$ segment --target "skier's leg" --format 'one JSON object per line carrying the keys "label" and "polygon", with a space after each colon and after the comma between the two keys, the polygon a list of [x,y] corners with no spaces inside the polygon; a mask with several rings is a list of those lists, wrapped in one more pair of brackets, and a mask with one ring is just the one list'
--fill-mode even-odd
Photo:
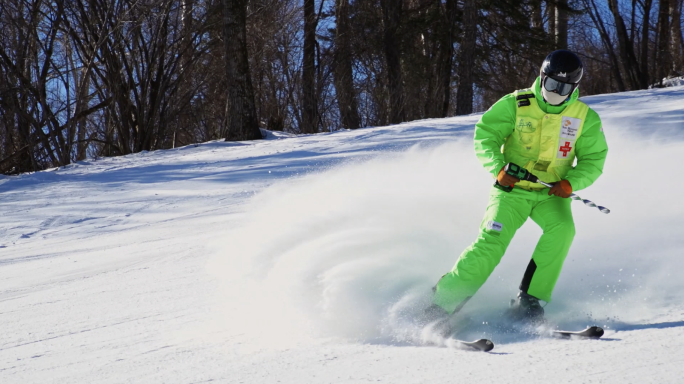
{"label": "skier's leg", "polygon": [[441,278],[435,288],[433,303],[450,313],[455,313],[484,283],[500,261],[516,231],[523,225],[530,213],[533,202],[525,198],[526,191],[518,189],[508,194],[495,190],[490,196],[490,201],[480,227],[480,232],[476,241],[463,251],[452,270]]}
{"label": "skier's leg", "polygon": [[534,207],[530,216],[542,229],[543,233],[535,249],[520,286],[520,290],[539,299],[549,302],[554,288],[560,274],[565,259],[572,243],[575,233],[575,228],[571,208],[571,200],[553,196]]}

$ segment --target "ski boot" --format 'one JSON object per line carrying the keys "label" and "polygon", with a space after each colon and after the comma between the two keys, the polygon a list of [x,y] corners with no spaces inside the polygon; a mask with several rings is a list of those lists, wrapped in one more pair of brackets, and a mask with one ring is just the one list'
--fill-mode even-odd
{"label": "ski boot", "polygon": [[507,312],[507,317],[515,321],[536,324],[544,323],[544,310],[537,298],[524,292],[520,291],[516,299],[511,299],[511,306]]}
{"label": "ski boot", "polygon": [[448,337],[452,332],[450,321],[452,316],[446,311],[437,305],[433,304],[424,310],[422,316],[418,319],[419,323],[422,327],[429,327],[438,334],[444,337]]}

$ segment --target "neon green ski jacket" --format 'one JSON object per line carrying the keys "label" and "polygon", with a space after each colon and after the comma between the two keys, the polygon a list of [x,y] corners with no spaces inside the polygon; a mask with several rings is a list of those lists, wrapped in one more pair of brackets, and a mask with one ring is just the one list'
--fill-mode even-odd
{"label": "neon green ski jacket", "polygon": [[[507,137],[513,133],[516,121],[517,103],[515,95],[512,93],[505,96],[495,103],[481,118],[475,126],[474,145],[477,157],[484,167],[495,177],[501,169],[507,163],[501,149]],[[565,179],[569,181],[574,191],[586,188],[595,182],[602,173],[608,149],[600,118],[594,110],[589,108],[581,135],[575,144],[576,164],[567,174]],[[540,107],[546,114],[561,114],[567,106],[578,101],[579,89],[576,89],[566,102],[558,106],[551,105],[544,101],[541,93],[540,78],[537,78],[531,88]]]}

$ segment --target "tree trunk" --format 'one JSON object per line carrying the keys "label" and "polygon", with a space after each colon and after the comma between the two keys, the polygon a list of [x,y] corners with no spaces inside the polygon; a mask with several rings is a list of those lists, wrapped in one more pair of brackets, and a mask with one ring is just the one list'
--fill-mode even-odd
{"label": "tree trunk", "polygon": [[194,0],[181,0],[181,27],[185,59],[182,61],[182,65],[186,65],[192,55],[192,49],[193,27],[194,29],[193,20],[193,16]]}
{"label": "tree trunk", "polygon": [[673,63],[673,71],[672,75],[676,76],[684,74],[684,39],[682,35],[682,28],[681,30],[683,0],[670,0],[671,2],[671,35],[672,40],[671,44],[671,48]]}
{"label": "tree trunk", "polygon": [[553,41],[555,47],[555,39],[557,34],[556,17],[556,4],[555,0],[546,0],[546,8],[548,19],[548,34]]}
{"label": "tree trunk", "polygon": [[476,4],[476,0],[463,0],[463,19],[464,33],[459,52],[458,67],[458,87],[456,101],[456,115],[462,115],[473,113],[473,96],[474,68],[477,33],[477,24],[478,14]]}
{"label": "tree trunk", "polygon": [[648,63],[649,39],[649,33],[651,29],[650,20],[650,15],[652,4],[652,0],[644,0],[643,22],[642,24],[641,51],[640,68],[641,76],[640,80],[642,89],[648,88],[650,80],[649,78]]}
{"label": "tree trunk", "polygon": [[608,3],[610,10],[613,15],[618,39],[618,45],[622,64],[627,76],[631,89],[639,89],[641,76],[639,67],[633,47],[630,43],[630,41],[624,21],[619,11],[617,0],[609,0]]}
{"label": "tree trunk", "polygon": [[302,133],[318,133],[318,120],[316,90],[316,36],[315,36],[317,24],[314,0],[304,0],[304,39],[303,52],[302,75],[303,98],[302,109],[302,125],[301,129]]}
{"label": "tree trunk", "polygon": [[600,13],[594,1],[595,0],[584,0],[584,3],[590,17],[598,30],[605,48],[608,54],[611,63],[610,67],[615,78],[619,92],[624,92],[626,89],[619,67],[619,61],[613,47],[613,43],[603,21]]}
{"label": "tree trunk", "polygon": [[225,139],[228,141],[253,140],[262,138],[259,128],[254,99],[254,92],[252,86],[249,69],[246,34],[246,16],[247,0],[222,0],[223,6],[223,26],[225,50],[225,61],[227,80],[228,125]]}
{"label": "tree trunk", "polygon": [[335,86],[342,125],[345,128],[352,129],[359,128],[361,124],[359,114],[353,79],[351,37],[351,31],[349,27],[349,0],[336,0],[336,29],[335,33],[334,68],[334,74]]}
{"label": "tree trunk", "polygon": [[663,79],[670,73],[672,64],[670,48],[670,24],[669,20],[670,4],[670,0],[660,0],[659,5],[658,26],[657,49],[656,53],[657,61],[656,60],[657,68],[656,72],[659,84],[662,84]]}
{"label": "tree trunk", "polygon": [[[80,78],[76,75],[77,83],[78,84],[77,88],[79,91],[77,94],[77,105],[75,115],[88,107],[89,98],[88,97],[88,91],[91,80],[90,79],[90,71],[86,70]],[[86,142],[87,120],[85,117],[78,120],[77,127],[77,146],[76,161],[81,161],[86,160],[88,143]]]}
{"label": "tree trunk", "polygon": [[543,28],[543,20],[542,7],[541,0],[533,0],[530,5],[531,9],[531,24],[532,28],[539,28],[539,29]]}
{"label": "tree trunk", "polygon": [[637,0],[632,0],[631,9],[630,31],[630,45],[635,48],[636,29],[637,31],[636,22],[636,10]]}
{"label": "tree trunk", "polygon": [[443,95],[440,118],[448,116],[451,99],[451,86],[454,48],[453,48],[457,14],[457,0],[446,0],[445,19],[446,24],[444,40],[443,41],[442,53],[441,84]]}
{"label": "tree trunk", "polygon": [[[193,48],[193,31],[194,27],[193,22],[193,16],[194,0],[181,0],[181,26],[183,54],[183,60],[181,60],[181,71],[180,69],[181,76],[184,76],[184,72],[187,71],[193,56],[194,51]],[[189,85],[187,81],[185,85]]]}
{"label": "tree trunk", "polygon": [[556,17],[556,31],[555,40],[557,49],[568,49],[568,0],[559,0],[558,2],[559,6],[556,6],[555,19]]}
{"label": "tree trunk", "polygon": [[383,40],[384,50],[387,67],[390,108],[389,121],[390,124],[397,124],[405,121],[404,98],[403,82],[401,69],[400,40],[398,31],[402,12],[402,0],[381,0],[381,5],[383,14],[384,32]]}

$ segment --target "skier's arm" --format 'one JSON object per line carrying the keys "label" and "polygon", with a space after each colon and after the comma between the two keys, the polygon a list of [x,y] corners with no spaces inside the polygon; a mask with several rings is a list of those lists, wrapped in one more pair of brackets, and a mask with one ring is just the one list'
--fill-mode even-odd
{"label": "skier's arm", "polygon": [[513,94],[508,94],[498,101],[486,112],[482,116],[475,127],[474,140],[474,146],[477,158],[482,164],[486,170],[496,177],[499,172],[506,164],[501,148],[507,138],[513,131],[515,124],[515,98]]}
{"label": "skier's arm", "polygon": [[602,125],[598,114],[590,108],[587,114],[586,120],[581,134],[576,143],[576,151],[577,163],[575,167],[568,172],[566,178],[571,185],[573,191],[577,191],[586,188],[595,182],[602,173],[608,149],[605,137],[602,130]]}

